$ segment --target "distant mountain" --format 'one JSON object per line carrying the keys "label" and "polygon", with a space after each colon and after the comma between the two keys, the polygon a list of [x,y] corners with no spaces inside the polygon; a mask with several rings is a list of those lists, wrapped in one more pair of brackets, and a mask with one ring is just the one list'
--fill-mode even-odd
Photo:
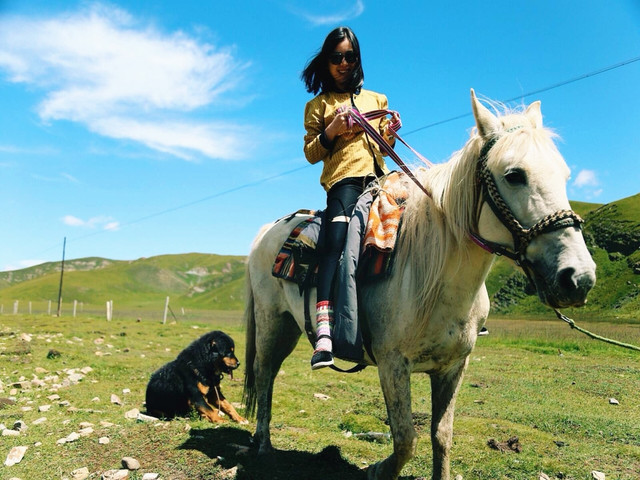
{"label": "distant mountain", "polygon": [[[171,296],[171,305],[194,309],[227,310],[239,310],[244,308],[244,280],[246,257],[193,253],[174,255],[165,255],[129,261],[118,261],[94,257],[66,261],[63,285],[63,298],[66,303],[77,300],[85,305],[103,306],[107,300],[112,300],[121,308],[141,309],[163,305],[166,296]],[[601,318],[640,319],[640,194],[604,205],[572,201],[572,208],[585,219],[584,234],[589,249],[597,265],[597,283],[590,295],[588,304],[580,310],[580,315]],[[549,309],[540,303],[521,271],[511,261],[498,257],[487,281],[493,313],[515,315],[549,315]],[[60,277],[60,263],[55,262],[9,272],[0,272],[0,301],[6,314],[16,299],[22,303],[57,301]]]}

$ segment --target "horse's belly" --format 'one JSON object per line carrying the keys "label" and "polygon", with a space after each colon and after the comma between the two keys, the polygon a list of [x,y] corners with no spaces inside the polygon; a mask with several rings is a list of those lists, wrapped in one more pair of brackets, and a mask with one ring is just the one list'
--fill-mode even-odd
{"label": "horse's belly", "polygon": [[473,349],[475,345],[476,335],[467,335],[451,336],[447,334],[439,336],[440,338],[434,339],[421,346],[413,360],[413,370],[417,372],[432,372],[446,370],[451,366],[457,365],[466,359]]}

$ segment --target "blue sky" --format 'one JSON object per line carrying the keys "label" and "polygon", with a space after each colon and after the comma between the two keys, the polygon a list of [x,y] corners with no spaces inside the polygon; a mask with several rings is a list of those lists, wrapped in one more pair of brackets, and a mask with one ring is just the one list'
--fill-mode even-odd
{"label": "blue sky", "polygon": [[[323,208],[325,195],[319,184],[320,165],[308,165],[302,153],[303,107],[310,98],[298,76],[332,27],[349,24],[360,38],[366,88],[385,93],[402,118],[404,138],[432,162],[442,162],[463,145],[474,122],[470,114],[469,89],[494,100],[512,100],[511,106],[540,99],[546,124],[560,134],[559,148],[573,172],[568,188],[570,199],[604,204],[640,192],[640,94],[640,60],[597,74],[600,70],[640,57],[640,3],[632,0],[609,2],[556,0],[480,2],[375,1],[370,0],[311,2],[288,0],[221,2],[209,0],[84,2],[80,1],[0,0],[0,270],[11,270],[61,258],[63,238],[67,238],[67,259],[94,256],[125,260],[164,254],[194,252],[246,255],[259,226],[299,208]],[[409,152],[398,150],[408,163],[416,162]]]}

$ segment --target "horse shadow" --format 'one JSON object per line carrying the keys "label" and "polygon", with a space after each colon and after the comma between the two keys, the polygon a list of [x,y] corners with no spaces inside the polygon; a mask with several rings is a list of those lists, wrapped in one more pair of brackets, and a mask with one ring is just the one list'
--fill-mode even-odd
{"label": "horse shadow", "polygon": [[288,480],[295,478],[310,480],[334,480],[343,479],[366,480],[366,472],[343,458],[338,447],[330,445],[318,453],[314,453],[298,450],[276,450],[271,454],[258,456],[257,451],[252,445],[251,440],[252,436],[248,431],[230,427],[221,427],[213,429],[198,429],[190,430],[190,437],[178,449],[198,450],[216,461],[217,465],[227,471],[237,466],[235,480]]}

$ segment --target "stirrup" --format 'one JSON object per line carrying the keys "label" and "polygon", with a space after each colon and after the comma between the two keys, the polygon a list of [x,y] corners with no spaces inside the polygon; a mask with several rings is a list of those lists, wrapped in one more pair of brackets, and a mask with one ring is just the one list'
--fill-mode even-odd
{"label": "stirrup", "polygon": [[311,361],[311,366],[312,370],[318,369],[333,365],[334,361],[332,352],[328,351],[316,351],[313,355]]}

